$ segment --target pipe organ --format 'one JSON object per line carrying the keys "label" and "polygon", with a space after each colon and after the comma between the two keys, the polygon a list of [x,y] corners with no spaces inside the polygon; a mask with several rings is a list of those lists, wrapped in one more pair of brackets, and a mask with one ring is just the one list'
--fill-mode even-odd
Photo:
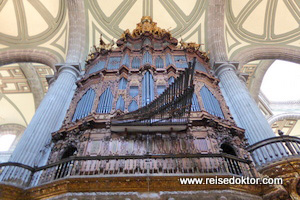
{"label": "pipe organ", "polygon": [[[59,172],[53,173],[52,179],[62,178],[67,175],[94,174],[143,175],[147,176],[151,174],[164,175],[178,175],[186,173],[227,173],[235,175],[241,175],[254,176],[256,172],[251,167],[248,152],[244,150],[247,144],[244,138],[244,130],[236,126],[219,88],[219,80],[214,77],[208,64],[209,59],[206,53],[200,50],[200,46],[193,43],[178,42],[168,31],[158,28],[150,17],[144,17],[133,32],[126,31],[116,43],[117,47],[107,44],[101,39],[99,47],[94,46],[86,61],[85,73],[77,83],[77,88],[61,129],[52,134],[53,146],[48,162],[50,166],[65,159],[64,163],[58,166]],[[40,183],[47,182],[49,177],[45,171],[41,176]],[[223,148],[224,145],[232,149]]]}
{"label": "pipe organ", "polygon": [[223,153],[221,146],[224,142],[232,147],[237,158],[245,158],[243,147],[245,143],[243,129],[237,128],[218,86],[218,81],[210,71],[207,55],[199,49],[197,45],[190,43],[179,42],[169,32],[158,28],[151,19],[138,24],[137,28],[131,33],[126,31],[117,42],[117,48],[106,48],[107,44],[101,39],[100,44],[90,55],[86,63],[86,73],[77,83],[78,87],[61,129],[53,134],[54,147],[50,156],[49,163],[55,162],[61,159],[64,152],[69,148],[77,148],[76,156],[144,155],[173,154],[194,154]]}

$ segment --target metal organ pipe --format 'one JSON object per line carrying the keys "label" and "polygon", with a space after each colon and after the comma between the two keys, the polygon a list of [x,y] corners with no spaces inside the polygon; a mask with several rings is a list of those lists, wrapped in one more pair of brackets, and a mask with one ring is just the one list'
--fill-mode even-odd
{"label": "metal organ pipe", "polygon": [[105,108],[107,108],[107,104],[109,103],[108,99],[109,97],[108,88],[105,92],[104,98],[103,101],[103,111],[101,112],[106,113],[107,113],[107,109]]}
{"label": "metal organ pipe", "polygon": [[103,110],[102,112],[104,103],[105,95],[106,95],[105,90],[101,95],[99,101],[97,111],[99,113],[103,113]]}
{"label": "metal organ pipe", "polygon": [[172,75],[168,80],[168,83],[169,85],[173,83],[175,79],[174,78]]}
{"label": "metal organ pipe", "polygon": [[122,57],[111,57],[109,58],[109,62],[107,68],[108,69],[118,69],[120,64],[121,58]]}
{"label": "metal organ pipe", "polygon": [[152,56],[148,51],[144,54],[143,61],[143,65],[148,64],[152,65]]}
{"label": "metal organ pipe", "polygon": [[112,108],[113,96],[110,90],[109,91],[109,100],[107,104],[107,113],[109,113],[110,112]]}
{"label": "metal organ pipe", "polygon": [[173,64],[173,62],[170,54],[168,54],[170,53],[166,54],[166,65],[168,66],[172,64]]}
{"label": "metal organ pipe", "polygon": [[87,116],[91,111],[94,100],[95,95],[95,91],[94,90],[90,88],[82,97],[79,101],[76,108],[75,112],[73,116],[72,121],[77,121],[75,120],[80,119]]}
{"label": "metal organ pipe", "polygon": [[136,69],[140,68],[140,59],[138,57],[134,57],[133,61],[132,62],[132,68]]}
{"label": "metal organ pipe", "polygon": [[156,68],[163,68],[164,66],[164,64],[162,59],[159,55],[156,59]]}
{"label": "metal organ pipe", "polygon": [[83,97],[85,97],[83,103],[82,109],[83,109],[81,113],[80,118],[83,118],[87,109],[88,100],[89,90],[85,93],[87,94]]}
{"label": "metal organ pipe", "polygon": [[192,106],[191,110],[194,111],[200,111],[201,110],[200,107],[198,100],[198,99],[195,93],[193,95],[192,102]]}
{"label": "metal organ pipe", "polygon": [[188,66],[186,56],[174,56],[174,60],[175,60],[176,67],[181,68],[187,68]]}
{"label": "metal organ pipe", "polygon": [[209,113],[216,116],[223,118],[224,118],[224,116],[219,103],[217,99],[215,97],[209,90],[206,86],[203,86],[200,91],[200,95],[201,95],[205,110]]}
{"label": "metal organ pipe", "polygon": [[101,94],[100,99],[98,105],[97,112],[100,113],[109,113],[111,111],[112,107],[113,96],[111,92],[110,88],[108,88]]}
{"label": "metal organ pipe", "polygon": [[94,66],[93,67],[89,72],[88,74],[91,74],[97,71],[99,71],[105,67],[106,61],[100,61]]}
{"label": "metal organ pipe", "polygon": [[195,69],[198,70],[202,71],[203,72],[208,73],[205,67],[198,61],[196,61],[196,64]]}
{"label": "metal organ pipe", "polygon": [[137,103],[134,99],[130,104],[128,108],[129,112],[131,112],[137,110],[138,108],[138,107]]}
{"label": "metal organ pipe", "polygon": [[130,60],[128,54],[126,54],[123,59],[122,64],[123,65],[127,66],[128,68],[130,64]]}
{"label": "metal organ pipe", "polygon": [[150,86],[151,88],[150,81],[149,72],[147,72],[146,75],[146,88],[145,86],[146,90],[146,96],[147,94],[146,99],[146,104],[149,104],[150,102],[150,94],[151,96],[150,91]]}
{"label": "metal organ pipe", "polygon": [[154,82],[152,74],[148,71],[147,71],[144,76],[142,82],[142,105],[144,106],[150,103],[154,98]]}
{"label": "metal organ pipe", "polygon": [[125,79],[124,77],[120,79],[119,85],[119,89],[126,89],[127,83],[128,82],[127,79]]}
{"label": "metal organ pipe", "polygon": [[91,90],[90,92],[89,90],[89,99],[93,99],[93,103],[89,103],[88,106],[88,110],[90,113],[93,107],[95,95],[95,92]]}
{"label": "metal organ pipe", "polygon": [[122,96],[120,95],[117,102],[116,107],[117,111],[118,109],[124,111],[125,107],[125,102]]}

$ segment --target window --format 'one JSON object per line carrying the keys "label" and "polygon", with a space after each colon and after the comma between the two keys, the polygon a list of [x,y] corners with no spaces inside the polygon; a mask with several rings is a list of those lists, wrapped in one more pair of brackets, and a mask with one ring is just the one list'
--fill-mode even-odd
{"label": "window", "polygon": [[3,134],[5,135],[1,135],[0,138],[0,151],[8,151],[10,148],[16,137],[16,135],[10,134]]}

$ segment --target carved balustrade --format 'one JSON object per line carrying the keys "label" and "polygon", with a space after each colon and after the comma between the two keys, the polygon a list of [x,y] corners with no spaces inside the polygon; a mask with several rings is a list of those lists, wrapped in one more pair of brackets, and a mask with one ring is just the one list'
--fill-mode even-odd
{"label": "carved balustrade", "polygon": [[63,178],[72,177],[80,177],[84,176],[97,177],[136,176],[158,176],[175,175],[179,176],[196,175],[207,175],[211,174],[216,175],[236,175],[250,177],[256,176],[250,166],[251,161],[238,158],[234,156],[222,153],[223,154],[181,154],[143,155],[110,156],[86,156],[82,157],[78,156],[73,156],[55,163],[49,164],[45,166],[33,168],[17,163],[0,163],[0,175],[4,168],[8,166],[14,166],[20,168],[20,170],[27,170],[31,172],[31,175],[27,177],[15,177],[15,180],[5,180],[11,183],[15,183],[22,186],[34,186]]}

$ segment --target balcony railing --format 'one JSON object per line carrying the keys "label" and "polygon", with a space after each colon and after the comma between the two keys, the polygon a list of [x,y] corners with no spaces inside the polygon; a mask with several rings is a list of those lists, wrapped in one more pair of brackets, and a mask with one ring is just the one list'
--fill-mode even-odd
{"label": "balcony railing", "polygon": [[280,160],[287,157],[296,157],[300,155],[300,138],[292,136],[284,135],[285,136],[281,136],[269,138],[256,143],[248,147],[247,149],[250,153],[256,165],[263,165],[267,164],[272,163],[277,160]]}
{"label": "balcony railing", "polygon": [[182,154],[178,155],[149,155],[103,156],[70,157],[61,161],[41,167],[33,168],[17,163],[0,163],[0,176],[1,178],[1,173],[5,167],[12,166],[17,170],[31,171],[31,175],[24,177],[14,177],[12,173],[9,179],[2,179],[2,181],[7,182],[14,183],[25,187],[37,185],[68,177],[77,177],[84,176],[99,177],[122,176],[156,176],[167,176],[171,175],[175,176],[186,175],[202,175],[206,174],[221,175],[237,175],[250,177],[254,177],[255,173],[250,166],[251,161],[237,158],[237,157],[226,154]]}

